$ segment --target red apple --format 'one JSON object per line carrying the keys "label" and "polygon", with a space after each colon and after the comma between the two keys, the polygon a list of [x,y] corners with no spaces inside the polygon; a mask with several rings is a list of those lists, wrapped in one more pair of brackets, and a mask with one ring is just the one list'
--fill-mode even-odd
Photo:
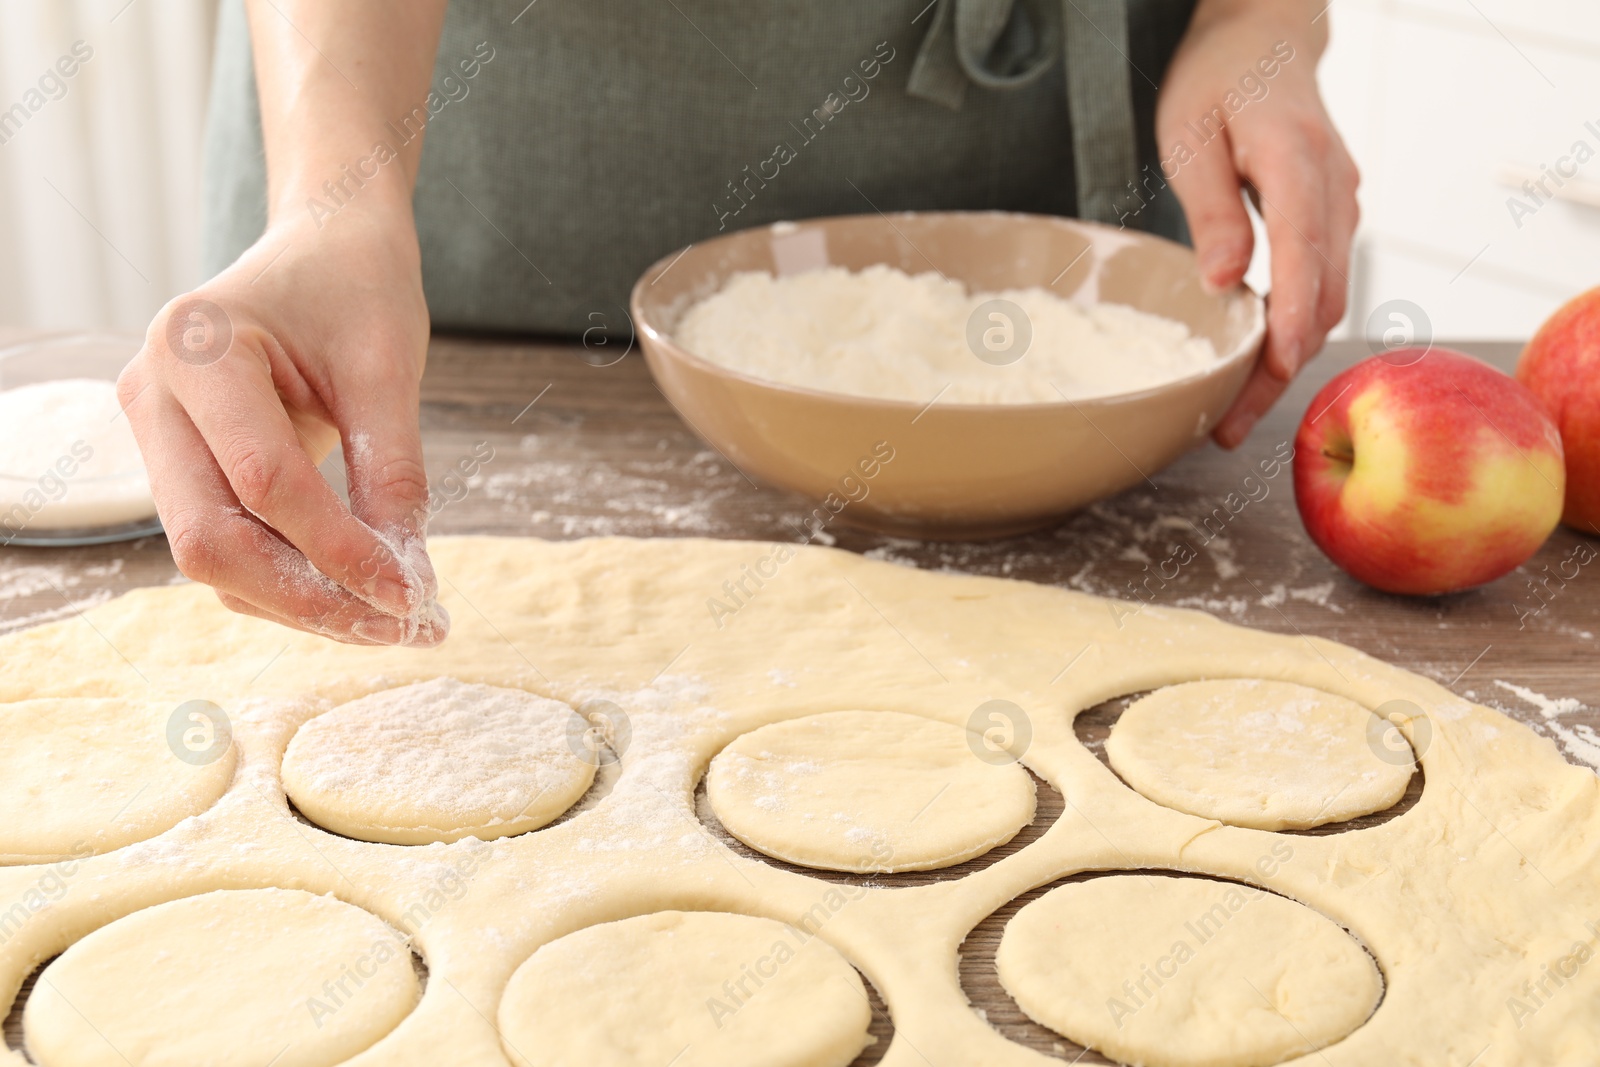
{"label": "red apple", "polygon": [[1569,301],[1545,322],[1524,350],[1516,369],[1516,378],[1540,399],[1554,418],[1564,443],[1567,480],[1563,522],[1587,534],[1600,534],[1600,288],[1594,288]]}
{"label": "red apple", "polygon": [[1370,358],[1336,376],[1315,396],[1298,430],[1294,462],[1296,502],[1311,539],[1341,568],[1365,583],[1394,593],[1437,594],[1473,587],[1504,575],[1532,556],[1560,519],[1565,479],[1561,439],[1556,426],[1534,395],[1507,375],[1467,355],[1436,347],[1398,350]]}

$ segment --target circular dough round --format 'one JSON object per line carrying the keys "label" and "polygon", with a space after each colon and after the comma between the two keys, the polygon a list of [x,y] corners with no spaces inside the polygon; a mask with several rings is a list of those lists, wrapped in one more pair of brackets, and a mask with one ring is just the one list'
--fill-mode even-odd
{"label": "circular dough round", "polygon": [[946,867],[978,856],[1009,840],[1035,817],[1035,795],[1032,780],[1016,762],[997,766],[976,756],[971,734],[964,728],[914,715],[879,711],[838,711],[768,725],[737,738],[711,761],[706,790],[715,814],[730,834],[766,855],[813,868],[869,873],[889,873]]}
{"label": "circular dough round", "polygon": [[665,911],[589,927],[541,947],[512,976],[499,1008],[499,1027],[507,1053],[518,1067],[552,1067],[579,1063],[592,1067],[711,1067],[732,1063],[754,1067],[846,1067],[869,1044],[870,1006],[859,974],[832,946],[798,928],[763,918],[728,913]]}
{"label": "circular dough round", "polygon": [[329,1067],[363,1051],[392,1030],[416,1005],[421,991],[409,948],[398,932],[366,911],[336,899],[293,889],[220,890],[155,906],[122,918],[84,937],[43,970],[23,1013],[26,1049],[42,1067],[115,1067],[202,1064],[218,1067]]}
{"label": "circular dough round", "polygon": [[0,706],[0,813],[0,864],[52,862],[101,853],[150,838],[211,807],[224,793],[234,773],[236,752],[228,738],[198,754],[175,746],[171,726],[175,705],[110,699],[33,699]]}
{"label": "circular dough round", "polygon": [[1322,1047],[1351,1033],[1374,1012],[1383,989],[1379,972],[1368,953],[1337,924],[1301,904],[1254,887],[1208,879],[1119,874],[1061,886],[1021,909],[1007,924],[995,959],[1001,982],[1023,1011],[1037,1022],[1121,1062],[1158,1067],[1264,1067]]}
{"label": "circular dough round", "polygon": [[1110,765],[1132,788],[1160,805],[1231,825],[1266,830],[1305,829],[1384,810],[1402,799],[1415,767],[1411,762],[1397,763],[1387,749],[1380,755],[1368,740],[1374,714],[1354,701],[1319,690],[1286,682],[1247,679],[1191,682],[1163,688],[1132,704],[1115,723],[1105,746]]}
{"label": "circular dough round", "polygon": [[523,833],[547,824],[575,803],[593,783],[595,763],[581,757],[568,740],[576,712],[567,704],[525,692],[441,678],[369,695],[336,708],[304,724],[288,745],[281,774],[287,795],[309,820],[331,831],[360,840],[407,845],[455,841],[470,836],[486,840]]}

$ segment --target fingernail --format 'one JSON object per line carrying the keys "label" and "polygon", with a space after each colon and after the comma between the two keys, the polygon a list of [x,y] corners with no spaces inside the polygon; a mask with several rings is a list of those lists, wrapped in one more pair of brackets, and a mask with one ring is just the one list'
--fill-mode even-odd
{"label": "fingernail", "polygon": [[1280,380],[1287,381],[1294,377],[1301,365],[1303,354],[1302,344],[1298,341],[1291,341],[1284,344],[1279,350],[1277,364],[1273,369]]}
{"label": "fingernail", "polygon": [[417,590],[405,583],[388,578],[381,577],[365,583],[364,592],[371,601],[384,610],[398,616],[410,615],[421,596]]}
{"label": "fingernail", "polygon": [[1232,251],[1221,245],[1209,249],[1202,255],[1199,266],[1204,287],[1214,292],[1225,287],[1217,280],[1231,263],[1233,256]]}
{"label": "fingernail", "polygon": [[1254,424],[1255,419],[1241,416],[1237,416],[1224,421],[1217,429],[1213,435],[1219,446],[1229,451],[1236,449],[1247,435]]}
{"label": "fingernail", "polygon": [[413,647],[433,647],[443,642],[450,632],[450,617],[444,608],[435,603],[428,606],[418,624],[400,643]]}
{"label": "fingernail", "polygon": [[352,633],[361,639],[381,644],[392,645],[401,640],[404,628],[402,620],[392,616],[382,615],[369,615],[357,620],[352,627]]}
{"label": "fingernail", "polygon": [[421,603],[437,596],[437,580],[427,553],[425,532],[413,532],[403,527],[396,527],[377,531],[379,537],[390,549],[401,572],[408,580],[409,599],[404,613],[408,613]]}

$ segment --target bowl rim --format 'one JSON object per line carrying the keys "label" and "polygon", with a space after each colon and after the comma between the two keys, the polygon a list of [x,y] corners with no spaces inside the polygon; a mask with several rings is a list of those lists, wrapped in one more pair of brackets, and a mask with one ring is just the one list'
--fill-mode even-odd
{"label": "bowl rim", "polygon": [[952,402],[939,405],[939,394],[925,402],[897,398],[871,397],[806,387],[759,377],[714,362],[683,347],[641,311],[644,292],[692,248],[719,245],[764,230],[782,229],[789,234],[807,226],[838,221],[880,218],[892,226],[891,217],[998,218],[1111,232],[1171,245],[1193,255],[1191,248],[1161,236],[1067,216],[996,210],[958,210],[857,213],[778,221],[742,229],[674,250],[651,264],[636,281],[630,293],[630,308],[638,328],[646,339],[697,370],[757,388],[817,400],[895,411],[923,412],[938,406],[944,411],[967,414],[1069,411],[1089,406],[1104,407],[1142,400],[1178,387],[1225,374],[1241,362],[1258,358],[1266,329],[1265,301],[1252,287],[1242,282],[1216,296],[1244,294],[1253,314],[1246,336],[1233,352],[1190,374],[1142,389],[1075,399],[1016,402]]}

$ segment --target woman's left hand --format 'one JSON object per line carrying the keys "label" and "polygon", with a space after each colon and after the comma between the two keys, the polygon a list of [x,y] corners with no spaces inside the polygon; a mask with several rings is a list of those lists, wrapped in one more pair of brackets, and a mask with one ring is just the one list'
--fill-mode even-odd
{"label": "woman's left hand", "polygon": [[1164,173],[1186,212],[1205,284],[1217,291],[1240,283],[1253,255],[1254,237],[1240,190],[1249,190],[1264,220],[1271,251],[1271,280],[1265,349],[1242,393],[1213,434],[1220,445],[1236,447],[1345,314],[1352,239],[1359,215],[1355,193],[1360,177],[1320,98],[1315,67],[1326,42],[1326,7],[1322,0],[1201,0],[1164,80],[1158,102],[1156,132]]}

